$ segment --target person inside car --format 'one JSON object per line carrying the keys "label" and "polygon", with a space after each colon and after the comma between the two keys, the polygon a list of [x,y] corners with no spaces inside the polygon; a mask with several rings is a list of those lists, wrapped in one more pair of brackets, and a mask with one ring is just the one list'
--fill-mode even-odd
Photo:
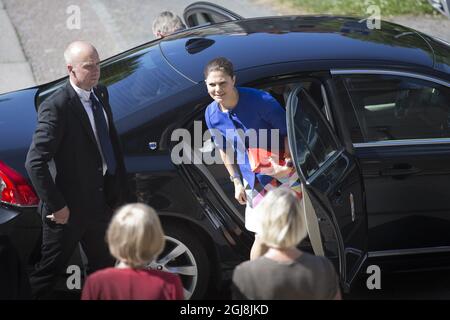
{"label": "person inside car", "polygon": [[179,16],[170,11],[162,11],[153,22],[152,27],[153,33],[156,38],[162,38],[171,34],[175,32],[180,31],[186,29],[185,25]]}

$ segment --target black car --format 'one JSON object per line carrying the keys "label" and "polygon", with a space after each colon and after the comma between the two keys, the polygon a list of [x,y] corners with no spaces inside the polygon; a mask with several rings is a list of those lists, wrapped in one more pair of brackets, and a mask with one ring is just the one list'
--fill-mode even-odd
{"label": "black car", "polygon": [[[215,156],[204,120],[205,107],[211,102],[204,83],[203,70],[208,60],[224,55],[234,63],[238,85],[263,89],[273,94],[286,109],[290,145],[296,166],[314,209],[313,219],[319,221],[319,230],[310,230],[310,239],[300,245],[319,254],[325,254],[334,262],[344,289],[348,289],[367,263],[384,263],[397,269],[450,266],[450,44],[414,30],[383,21],[380,29],[370,29],[364,20],[345,17],[317,16],[292,16],[245,19],[211,4],[198,3],[186,8],[185,20],[191,26],[207,23],[143,45],[103,61],[101,82],[108,87],[116,125],[121,137],[132,196],[129,200],[147,203],[159,212],[167,237],[167,245],[158,262],[151,266],[180,274],[189,299],[204,297],[207,290],[229,279],[234,266],[248,257],[253,235],[244,229],[243,207],[234,200],[234,189],[224,165],[204,161]],[[35,210],[37,199],[27,178],[24,162],[36,123],[36,110],[42,101],[67,81],[62,79],[48,84],[0,96],[0,228],[9,234],[24,261],[31,262],[36,259],[33,253],[39,238],[40,226]],[[183,161],[172,161],[175,153]]]}

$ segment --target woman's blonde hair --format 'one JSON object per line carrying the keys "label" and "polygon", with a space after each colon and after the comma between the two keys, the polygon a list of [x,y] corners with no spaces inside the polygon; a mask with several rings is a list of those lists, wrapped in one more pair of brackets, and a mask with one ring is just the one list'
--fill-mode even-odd
{"label": "woman's blonde hair", "polygon": [[255,214],[261,215],[260,231],[258,234],[258,238],[269,247],[281,249],[297,246],[307,235],[307,231],[302,210],[303,207],[301,198],[293,191],[286,187],[281,187],[269,192],[255,209]]}
{"label": "woman's blonde hair", "polygon": [[142,267],[156,259],[163,249],[165,244],[165,240],[164,235],[159,218],[154,209],[144,204],[138,203],[126,205],[118,209],[111,221],[107,231],[107,240],[111,254],[117,259],[125,263],[132,268],[137,268]]}

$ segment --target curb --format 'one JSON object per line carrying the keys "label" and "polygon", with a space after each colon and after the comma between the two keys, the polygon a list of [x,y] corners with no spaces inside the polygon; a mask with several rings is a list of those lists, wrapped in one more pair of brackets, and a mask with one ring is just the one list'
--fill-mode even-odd
{"label": "curb", "polygon": [[31,68],[22,49],[21,44],[17,35],[15,29],[10,20],[7,12],[2,0],[0,0],[0,30],[3,30],[0,34],[0,73],[3,77],[0,77],[0,94],[36,85]]}

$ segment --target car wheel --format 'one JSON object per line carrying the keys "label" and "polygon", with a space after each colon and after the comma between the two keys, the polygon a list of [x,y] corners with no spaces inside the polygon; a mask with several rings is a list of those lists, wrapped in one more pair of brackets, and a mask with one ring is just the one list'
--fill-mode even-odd
{"label": "car wheel", "polygon": [[185,228],[171,224],[167,224],[163,226],[166,237],[166,244],[163,251],[159,256],[157,261],[150,264],[149,267],[152,269],[160,270],[178,274],[181,278],[184,289],[184,293],[185,299],[198,299],[204,297],[207,289],[210,276],[210,267],[207,258],[206,251],[193,231],[186,230]]}

